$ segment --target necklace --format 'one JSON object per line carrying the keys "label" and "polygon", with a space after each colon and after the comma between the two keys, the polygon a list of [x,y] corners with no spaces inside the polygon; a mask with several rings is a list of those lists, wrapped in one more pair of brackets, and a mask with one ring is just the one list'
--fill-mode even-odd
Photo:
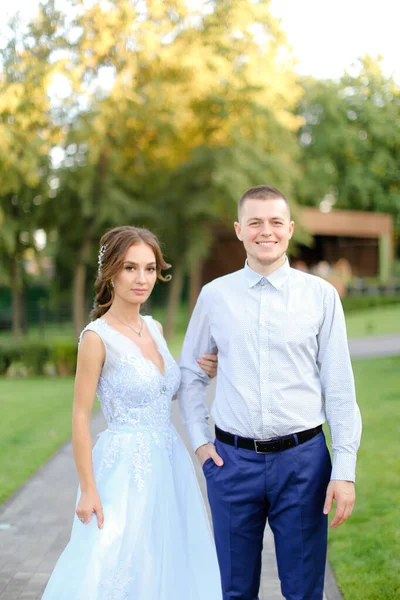
{"label": "necklace", "polygon": [[112,316],[118,321],[122,324],[128,327],[134,331],[139,337],[142,337],[143,336],[142,332],[144,323],[143,317],[142,319],[139,315],[141,321],[141,325],[139,331],[138,331],[133,327],[127,323],[121,320],[117,317],[116,318],[115,314],[110,311],[109,311]]}

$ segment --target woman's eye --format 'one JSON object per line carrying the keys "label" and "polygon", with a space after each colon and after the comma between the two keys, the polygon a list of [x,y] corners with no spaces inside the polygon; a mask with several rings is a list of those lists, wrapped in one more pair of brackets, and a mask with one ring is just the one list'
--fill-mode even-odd
{"label": "woman's eye", "polygon": [[153,267],[152,267],[147,270],[150,272],[154,272],[156,269]]}

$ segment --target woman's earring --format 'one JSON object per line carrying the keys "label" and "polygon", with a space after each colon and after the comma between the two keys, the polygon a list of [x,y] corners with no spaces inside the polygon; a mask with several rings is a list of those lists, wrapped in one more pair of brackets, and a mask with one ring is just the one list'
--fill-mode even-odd
{"label": "woman's earring", "polygon": [[110,280],[110,284],[112,288],[114,288],[114,284],[113,280]]}

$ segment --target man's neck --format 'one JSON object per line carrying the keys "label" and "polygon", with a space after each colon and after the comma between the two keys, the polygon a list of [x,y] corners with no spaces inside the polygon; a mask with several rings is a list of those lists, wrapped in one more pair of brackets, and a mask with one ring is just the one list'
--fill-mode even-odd
{"label": "man's neck", "polygon": [[262,276],[266,277],[283,266],[286,261],[286,255],[284,255],[276,261],[272,263],[268,264],[263,264],[259,262],[252,259],[252,257],[247,257],[248,265],[253,271]]}

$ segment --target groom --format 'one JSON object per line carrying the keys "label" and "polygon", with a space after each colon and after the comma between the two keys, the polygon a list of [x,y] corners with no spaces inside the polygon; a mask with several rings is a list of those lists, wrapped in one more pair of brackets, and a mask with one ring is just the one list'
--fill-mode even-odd
{"label": "groom", "polygon": [[[356,399],[342,306],[336,290],[322,279],[290,268],[286,253],[294,228],[288,201],[278,189],[264,185],[249,189],[241,198],[235,230],[248,255],[244,269],[214,280],[202,289],[187,331],[181,359],[182,383],[179,396],[181,414],[205,474],[221,573],[224,600],[257,600],[260,585],[262,542],[267,519],[273,532],[282,593],[286,600],[322,600],[327,540],[327,516],[335,499],[336,509],[331,526],[335,529],[351,515],[355,499],[354,487],[356,456],[361,434],[361,421]],[[209,380],[200,369],[196,356],[218,350],[218,379],[212,414],[215,424],[215,443],[208,424],[206,390]],[[333,468],[321,426],[327,419],[332,437]]]}

